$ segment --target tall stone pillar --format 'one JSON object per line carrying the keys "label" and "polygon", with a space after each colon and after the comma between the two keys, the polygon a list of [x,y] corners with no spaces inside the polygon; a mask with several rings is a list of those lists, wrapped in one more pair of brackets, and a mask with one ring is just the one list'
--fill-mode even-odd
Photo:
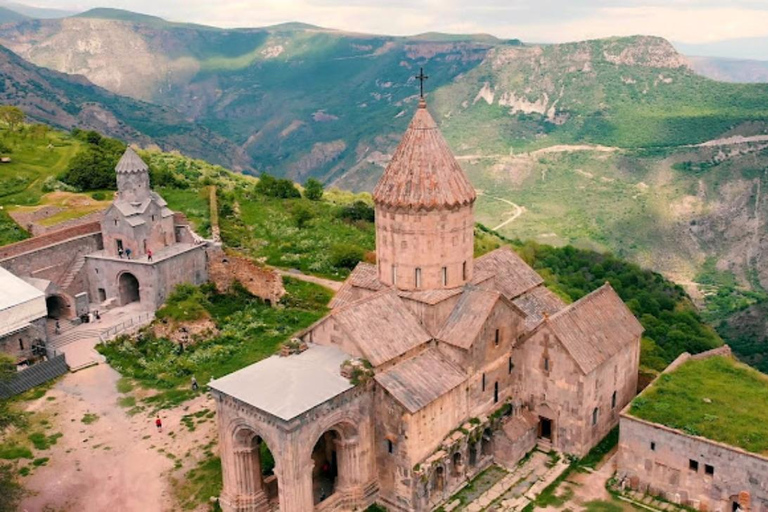
{"label": "tall stone pillar", "polygon": [[334,440],[336,450],[338,473],[336,485],[336,491],[344,494],[357,505],[363,497],[363,486],[366,482],[367,476],[367,468],[365,462],[361,459],[360,440],[357,436],[349,439],[338,439]]}
{"label": "tall stone pillar", "polygon": [[233,450],[231,473],[231,481],[222,494],[221,501],[222,509],[227,512],[265,512],[269,511],[268,500],[263,488],[258,445],[248,447],[238,447]]}
{"label": "tall stone pillar", "polygon": [[312,489],[312,476],[313,464],[311,458],[301,457],[299,453],[301,446],[297,446],[286,443],[284,451],[280,453],[280,459],[277,464],[276,471],[278,482],[280,512],[306,512],[314,510],[314,503]]}

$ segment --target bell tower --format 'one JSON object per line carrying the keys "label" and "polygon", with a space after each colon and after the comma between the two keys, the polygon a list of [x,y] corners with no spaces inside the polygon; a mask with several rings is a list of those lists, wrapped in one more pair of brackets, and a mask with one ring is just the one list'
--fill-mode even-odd
{"label": "bell tower", "polygon": [[428,110],[423,96],[412,120],[383,175],[373,192],[376,218],[376,249],[379,281],[402,290],[430,290],[460,287],[471,280],[474,249],[474,204],[477,194],[456,160]]}
{"label": "bell tower", "polygon": [[131,203],[140,203],[149,198],[151,189],[150,188],[149,169],[145,162],[138,156],[132,148],[128,147],[116,166],[117,186],[119,199]]}

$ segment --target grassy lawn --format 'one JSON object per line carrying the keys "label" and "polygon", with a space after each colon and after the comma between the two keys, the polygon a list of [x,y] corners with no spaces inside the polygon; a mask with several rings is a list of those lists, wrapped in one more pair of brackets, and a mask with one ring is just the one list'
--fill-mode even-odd
{"label": "grassy lawn", "polygon": [[713,357],[700,361],[688,361],[673,372],[661,376],[656,383],[633,401],[630,413],[635,417],[656,423],[688,433],[742,448],[753,453],[768,454],[768,389],[768,376],[732,359],[724,357]]}
{"label": "grassy lawn", "polygon": [[[334,252],[345,247],[355,247],[364,252],[374,250],[375,231],[373,223],[365,221],[349,222],[339,218],[339,213],[343,207],[328,201],[310,201],[303,199],[275,199],[239,191],[235,196],[236,206],[234,215],[221,215],[222,240],[229,246],[242,250],[252,257],[262,259],[271,265],[287,268],[296,268],[306,272],[336,279],[345,278],[351,269],[339,265],[334,260]],[[297,225],[296,214],[301,209],[309,211],[310,218],[301,228]]]}
{"label": "grassy lawn", "polygon": [[[275,353],[281,343],[289,338],[292,334],[319,319],[327,310],[330,294],[325,288],[313,284],[286,278],[285,285],[288,293],[279,306],[273,308],[242,290],[219,295],[207,287],[197,297],[205,315],[212,319],[219,331],[218,335],[180,348],[178,344],[163,338],[157,338],[147,329],[136,338],[121,337],[107,345],[99,347],[100,352],[106,356],[110,365],[124,376],[134,380],[143,387],[162,392],[146,400],[147,404],[159,408],[175,405],[194,396],[190,388],[191,376],[195,376],[201,386],[200,393],[211,378],[218,378],[261,360]],[[158,318],[173,318],[180,306],[170,297],[165,307],[158,312]]]}
{"label": "grassy lawn", "polygon": [[[44,193],[42,189],[46,178],[58,175],[65,170],[68,163],[82,145],[65,132],[51,131],[44,139],[36,138],[25,132],[13,133],[3,128],[0,132],[0,141],[12,150],[7,155],[12,159],[11,163],[0,165],[0,246],[27,238],[29,235],[11,219],[7,212],[17,206],[38,205]],[[47,149],[50,143],[52,149]]]}

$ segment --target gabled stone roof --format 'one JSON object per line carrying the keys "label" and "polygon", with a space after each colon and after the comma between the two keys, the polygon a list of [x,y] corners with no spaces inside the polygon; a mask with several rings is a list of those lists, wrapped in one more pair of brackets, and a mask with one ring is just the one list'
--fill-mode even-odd
{"label": "gabled stone roof", "polygon": [[532,330],[544,319],[545,315],[551,315],[566,307],[566,304],[556,295],[544,286],[540,285],[513,300],[513,303],[521,309],[526,315],[525,326],[526,330]]}
{"label": "gabled stone roof", "polygon": [[449,208],[473,203],[477,194],[453,155],[448,145],[426,107],[426,103],[422,101],[383,175],[372,193],[374,200],[377,204],[398,208],[421,209]]}
{"label": "gabled stone roof", "polygon": [[486,322],[494,307],[499,300],[504,300],[510,308],[517,309],[498,292],[471,287],[467,287],[436,337],[440,341],[468,350]]}
{"label": "gabled stone roof", "polygon": [[376,375],[374,379],[411,413],[415,413],[446,393],[452,390],[463,383],[467,377],[459,368],[442,357],[437,349],[431,348],[415,357],[400,363],[389,369]]}
{"label": "gabled stone roof", "polygon": [[507,247],[501,247],[475,260],[473,283],[485,288],[491,288],[499,291],[508,299],[512,300],[544,282],[541,276],[526,263],[511,249]]}
{"label": "gabled stone roof", "polygon": [[376,265],[364,262],[360,262],[351,273],[332,300],[329,305],[333,309],[342,307],[358,300],[365,295],[379,291],[385,287],[378,279],[378,271]]}
{"label": "gabled stone roof", "polygon": [[135,173],[148,171],[148,166],[131,147],[128,147],[123,155],[120,159],[115,169],[117,173]]}
{"label": "gabled stone roof", "polygon": [[375,366],[383,364],[432,339],[394,292],[387,289],[348,305],[332,311],[327,318],[332,318],[361,352],[364,358]]}
{"label": "gabled stone roof", "polygon": [[619,352],[627,345],[633,343],[643,332],[643,327],[610,285],[607,283],[603,286],[544,320],[537,329],[548,328],[559,341],[586,375]]}

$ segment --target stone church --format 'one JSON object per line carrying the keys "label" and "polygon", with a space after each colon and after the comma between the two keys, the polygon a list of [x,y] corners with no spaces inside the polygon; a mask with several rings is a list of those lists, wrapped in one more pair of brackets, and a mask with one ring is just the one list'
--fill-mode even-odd
{"label": "stone church", "polygon": [[94,308],[102,311],[137,302],[141,303],[140,308],[153,311],[160,307],[175,286],[181,283],[201,284],[207,281],[209,260],[219,254],[212,245],[194,232],[184,216],[171,211],[161,196],[151,190],[148,165],[129,147],[116,166],[117,190],[114,201],[99,220],[38,236],[0,248],[0,267],[8,271],[7,275],[0,273],[0,283],[5,285],[11,279],[37,289],[44,298],[42,310],[32,315],[18,312],[28,307],[23,294],[15,294],[0,304],[1,313],[24,319],[10,329],[0,329],[0,349],[22,363],[34,357],[33,346],[45,345],[52,329],[45,326],[45,318],[60,320],[76,319]]}
{"label": "stone church", "polygon": [[619,422],[619,412],[636,394],[642,327],[609,284],[569,305],[545,287],[542,278],[508,247],[473,258],[475,192],[422,101],[373,194],[376,214],[376,265],[360,263],[331,302],[331,313],[299,334],[279,354],[209,383],[217,403],[223,482],[220,504],[226,512],[279,510],[286,512],[361,510],[375,502],[392,511],[430,511],[490,464],[514,465],[537,444],[582,457]]}

